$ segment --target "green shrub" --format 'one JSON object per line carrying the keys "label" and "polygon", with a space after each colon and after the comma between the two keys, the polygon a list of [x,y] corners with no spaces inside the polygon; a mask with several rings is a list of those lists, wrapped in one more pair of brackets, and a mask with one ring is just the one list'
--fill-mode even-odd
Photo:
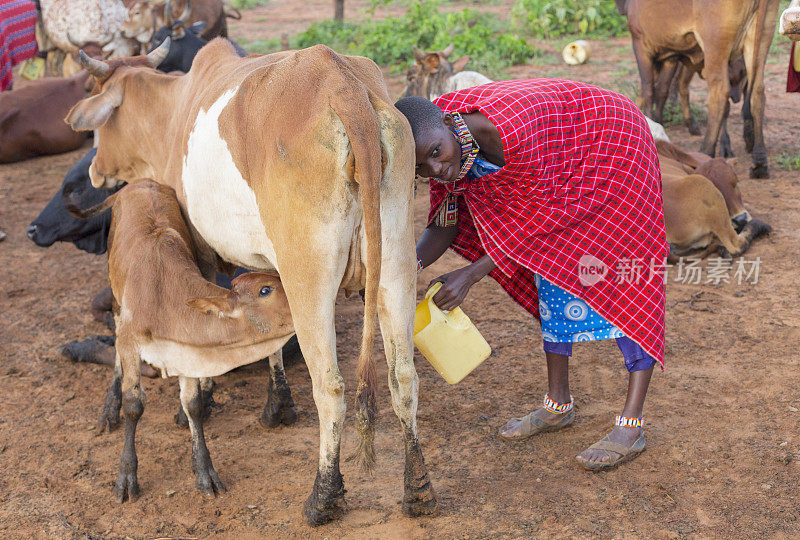
{"label": "green shrub", "polygon": [[628,30],[626,18],[618,13],[615,3],[611,0],[517,0],[512,10],[512,17],[515,24],[534,37],[549,38],[572,34],[598,36],[617,36],[626,34]]}
{"label": "green shrub", "polygon": [[490,74],[498,73],[507,65],[526,62],[535,52],[534,48],[518,35],[502,31],[505,22],[495,16],[467,9],[449,13],[440,13],[436,1],[417,0],[409,2],[407,11],[403,16],[355,23],[337,23],[331,20],[316,23],[295,38],[294,47],[307,47],[321,42],[343,53],[367,56],[380,65],[407,65],[414,60],[411,54],[413,46],[419,46],[423,50],[441,50],[451,42],[455,44],[455,56],[470,55],[469,69],[484,70]]}

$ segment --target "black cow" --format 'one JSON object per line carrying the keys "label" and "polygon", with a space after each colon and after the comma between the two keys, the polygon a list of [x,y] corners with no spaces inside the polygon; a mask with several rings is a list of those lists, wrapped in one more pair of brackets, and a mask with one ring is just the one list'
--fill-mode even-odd
{"label": "black cow", "polygon": [[[183,23],[177,20],[170,25],[163,26],[154,33],[150,42],[150,52],[159,47],[168,36],[172,39],[170,49],[165,59],[159,64],[158,69],[165,72],[179,71],[188,72],[197,53],[208,42],[200,36],[205,26],[205,22],[197,22],[187,28],[183,28]],[[230,41],[239,56],[244,57],[249,54],[231,39]]]}
{"label": "black cow", "polygon": [[94,147],[70,169],[63,181],[60,189],[38,216],[26,229],[28,237],[38,246],[49,247],[58,241],[73,243],[77,248],[92,254],[104,254],[107,248],[107,238],[110,225],[110,212],[84,220],[72,216],[64,207],[64,192],[72,192],[74,197],[81,201],[83,209],[100,203],[121,187],[106,189],[96,189],[92,187],[89,177],[89,168],[97,151]]}

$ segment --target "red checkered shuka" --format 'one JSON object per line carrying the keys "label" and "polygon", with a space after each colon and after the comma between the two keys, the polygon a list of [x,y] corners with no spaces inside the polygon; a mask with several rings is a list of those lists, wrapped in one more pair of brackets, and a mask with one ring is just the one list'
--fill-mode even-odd
{"label": "red checkered shuka", "polygon": [[35,37],[35,26],[37,19],[37,12],[34,2],[27,0],[0,0],[0,91],[4,90],[10,86],[12,81],[12,67],[17,64],[36,55],[38,49]]}
{"label": "red checkered shuka", "polygon": [[500,133],[506,165],[497,172],[474,180],[464,179],[452,184],[431,182],[429,223],[433,222],[439,208],[449,194],[457,198],[459,231],[451,249],[471,262],[488,254],[498,267],[489,274],[524,308],[539,319],[538,295],[533,274],[537,273],[583,300],[662,364],[664,360],[665,313],[664,262],[669,250],[665,235],[660,169],[656,149],[644,116],[630,100],[615,92],[577,82],[553,79],[534,79],[497,82],[447,94],[434,101],[444,111],[467,113],[479,111],[495,125]]}

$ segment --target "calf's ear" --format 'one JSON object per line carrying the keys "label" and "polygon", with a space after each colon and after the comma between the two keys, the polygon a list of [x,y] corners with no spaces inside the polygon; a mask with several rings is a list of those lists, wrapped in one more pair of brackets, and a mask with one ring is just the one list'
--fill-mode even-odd
{"label": "calf's ear", "polygon": [[232,316],[232,307],[228,297],[226,296],[212,296],[214,297],[196,298],[191,298],[187,300],[187,305],[207,315],[215,315],[220,318]]}
{"label": "calf's ear", "polygon": [[122,102],[123,94],[122,88],[118,85],[114,85],[97,95],[86,98],[77,103],[69,112],[65,120],[75,131],[85,131],[97,129],[105,124]]}
{"label": "calf's ear", "polygon": [[464,56],[453,62],[453,74],[457,73],[463,70],[468,62],[470,58],[469,56]]}

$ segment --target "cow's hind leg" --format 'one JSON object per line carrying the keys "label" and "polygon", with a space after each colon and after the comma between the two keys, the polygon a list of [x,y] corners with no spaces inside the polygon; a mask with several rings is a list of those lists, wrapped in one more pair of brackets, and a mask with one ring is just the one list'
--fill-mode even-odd
{"label": "cow's hind leg", "polygon": [[203,401],[201,383],[197,378],[179,377],[181,405],[188,418],[192,442],[192,469],[196,476],[196,486],[206,497],[213,497],[226,490],[219,478],[214,468],[205,442],[203,424],[205,405]]}
{"label": "cow's hind leg", "polygon": [[294,423],[297,417],[289,385],[286,379],[283,363],[282,349],[269,356],[269,374],[267,398],[267,402],[259,420],[262,426],[269,428],[277,427],[281,423],[288,426]]}
{"label": "cow's hind leg", "polygon": [[144,410],[145,402],[145,396],[141,383],[139,364],[140,360],[133,344],[118,332],[116,344],[116,350],[123,373],[122,384],[122,410],[125,428],[124,437],[124,445],[120,461],[118,476],[113,491],[117,501],[121,503],[127,499],[132,502],[138,499],[139,494],[138,475],[138,460],[135,448],[135,433],[138,422]]}
{"label": "cow's hind leg", "polygon": [[344,274],[352,231],[346,229],[353,224],[342,225],[341,217],[328,226],[309,226],[307,216],[303,224],[287,219],[280,224],[290,231],[306,229],[307,245],[300,251],[293,244],[287,246],[285,251],[279,253],[281,279],[289,301],[296,333],[311,377],[313,396],[319,418],[320,442],[318,467],[313,489],[303,506],[303,514],[308,523],[314,527],[337,518],[346,508],[344,498],[345,490],[339,465],[341,436],[345,415],[344,381],[337,364],[334,318],[335,299]]}
{"label": "cow's hind leg", "polygon": [[382,211],[382,228],[383,246],[378,311],[382,336],[388,364],[388,378],[394,412],[400,421],[405,445],[405,462],[403,512],[409,516],[432,515],[438,512],[437,500],[424,461],[417,430],[417,415],[419,379],[413,361],[413,324],[416,293],[415,256],[414,256],[412,203],[410,193],[383,193],[383,207],[391,210]]}

